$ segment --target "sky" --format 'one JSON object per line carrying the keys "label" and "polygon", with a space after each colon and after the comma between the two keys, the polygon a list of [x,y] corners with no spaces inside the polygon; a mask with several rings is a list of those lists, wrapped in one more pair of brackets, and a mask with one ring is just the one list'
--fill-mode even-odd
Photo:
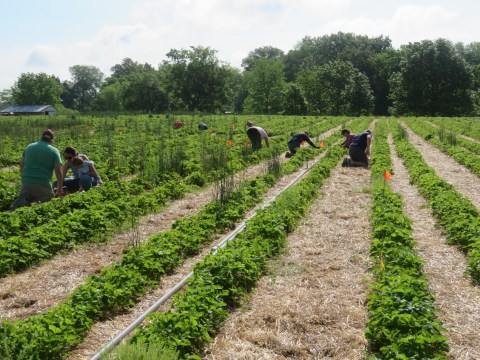
{"label": "sky", "polygon": [[0,24],[1,41],[0,90],[10,88],[22,73],[44,73],[57,76],[62,81],[71,79],[69,68],[75,65],[92,65],[98,67],[106,76],[110,76],[110,68],[128,57],[140,63],[148,63],[156,67],[165,59],[170,49],[188,49],[192,46],[209,47],[218,51],[217,56],[222,61],[239,68],[242,60],[250,51],[263,46],[274,46],[288,53],[304,36],[317,37],[339,32],[350,32],[371,37],[383,35],[390,38],[395,49],[410,42],[443,38],[466,44],[480,41],[480,28],[478,24],[480,2],[473,0],[418,0],[414,1],[384,0],[179,0],[3,0]]}

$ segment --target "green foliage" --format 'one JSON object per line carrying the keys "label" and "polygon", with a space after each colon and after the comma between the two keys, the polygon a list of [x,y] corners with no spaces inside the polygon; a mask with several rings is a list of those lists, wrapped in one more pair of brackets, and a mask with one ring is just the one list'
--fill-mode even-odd
{"label": "green foliage", "polygon": [[60,96],[62,94],[63,88],[58,78],[52,75],[48,75],[42,72],[37,74],[31,73],[22,73],[12,88],[12,101],[17,105],[50,105],[54,106],[61,103]]}
{"label": "green foliage", "polygon": [[398,154],[402,158],[410,173],[411,181],[418,186],[422,195],[427,199],[430,206],[435,217],[439,218],[439,223],[442,227],[450,243],[456,244],[467,254],[468,262],[468,272],[476,283],[480,282],[480,242],[480,215],[478,209],[466,198],[454,190],[453,186],[438,177],[433,169],[427,165],[418,150],[406,141],[396,138],[396,145]]}
{"label": "green foliage", "polygon": [[449,41],[442,39],[434,41],[425,40],[421,42],[412,43],[401,48],[402,58],[400,65],[400,71],[392,75],[391,82],[393,105],[391,112],[396,115],[436,116],[440,115],[447,116],[466,115],[472,113],[473,105],[470,91],[472,87],[472,73],[466,62]]}
{"label": "green foliage", "polygon": [[242,66],[246,71],[251,70],[254,66],[257,60],[266,59],[283,60],[284,52],[280,49],[274,47],[268,46],[257,48],[249,53],[246,58],[242,59]]}
{"label": "green foliage", "polygon": [[62,99],[65,106],[84,112],[85,111],[90,110],[95,99],[98,91],[102,84],[104,74],[96,66],[76,65],[69,68],[73,80],[64,82],[64,92],[62,95]]}
{"label": "green foliage", "polygon": [[[369,342],[369,349],[372,354],[371,359],[447,359],[446,354],[448,350],[447,338],[441,334],[445,332],[441,323],[436,317],[436,310],[423,273],[423,263],[415,250],[410,221],[402,212],[403,203],[399,195],[394,193],[385,181],[373,181],[372,190],[372,242],[370,253],[373,265],[372,271],[374,278],[368,298],[368,306],[369,316],[365,335]],[[372,161],[372,177],[379,180],[385,170],[390,170],[391,162],[387,140],[387,129],[385,121],[378,121],[375,128]]]}
{"label": "green foliage", "polygon": [[274,59],[259,59],[255,61],[252,69],[245,73],[248,95],[245,101],[244,110],[248,113],[252,113],[275,114],[280,112],[282,108],[283,94],[285,86],[284,66],[281,61]]}
{"label": "green foliage", "polygon": [[309,114],[349,115],[356,116],[369,114],[373,112],[373,97],[367,77],[357,69],[349,62],[336,61],[316,68],[310,68],[302,70],[298,73],[297,82],[305,95],[307,104]]}
{"label": "green foliage", "polygon": [[178,359],[178,353],[165,347],[163,344],[156,344],[152,343],[147,345],[148,344],[135,344],[127,343],[121,345],[114,349],[112,353],[105,355],[100,359],[105,360],[174,360]]}

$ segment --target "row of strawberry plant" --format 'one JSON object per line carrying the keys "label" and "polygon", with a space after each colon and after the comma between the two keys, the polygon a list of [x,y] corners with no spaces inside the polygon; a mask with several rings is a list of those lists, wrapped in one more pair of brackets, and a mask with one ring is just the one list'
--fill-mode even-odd
{"label": "row of strawberry plant", "polygon": [[451,145],[448,141],[442,141],[434,136],[439,131],[427,123],[409,119],[411,120],[405,120],[409,127],[416,133],[436,146],[445,153],[453,157],[456,161],[469,169],[478,176],[480,176],[480,157],[477,155],[480,154],[480,144],[470,142],[475,148],[478,147],[478,153],[474,153],[461,147],[464,144],[468,142],[468,140],[462,140],[459,138],[456,140],[460,146]]}
{"label": "row of strawberry plant", "polygon": [[[343,149],[336,147],[331,150],[302,182],[283,194],[267,209],[258,213],[247,225],[246,230],[238,236],[236,240],[215,256],[208,257],[194,269],[195,276],[190,280],[188,289],[177,297],[171,310],[164,314],[156,314],[151,317],[148,325],[144,327],[133,337],[132,342],[149,343],[161,343],[178,351],[183,357],[198,358],[193,353],[200,353],[203,347],[218,330],[230,310],[241,303],[243,296],[253,288],[257,280],[264,272],[267,259],[279,253],[282,249],[287,235],[293,228],[297,220],[305,211],[313,200],[324,180],[329,176],[330,172],[344,153]],[[353,131],[359,131],[368,127],[370,120],[367,119],[353,126]]]}
{"label": "row of strawberry plant", "polygon": [[447,117],[449,118],[441,117],[436,117],[432,118],[428,118],[428,121],[433,123],[441,127],[444,127],[455,132],[475,139],[480,140],[480,123],[477,118],[461,117],[463,118]]}
{"label": "row of strawberry plant", "polygon": [[447,338],[442,335],[444,328],[436,316],[437,310],[433,304],[434,299],[428,290],[428,285],[423,270],[423,262],[415,250],[410,219],[405,216],[402,209],[403,202],[400,196],[393,191],[383,178],[385,171],[391,171],[391,163],[390,150],[387,141],[387,125],[385,121],[379,121],[376,126],[372,156],[372,208],[371,212],[372,242],[370,253],[372,264],[373,281],[368,299],[368,318],[366,332],[372,359],[414,359],[445,359],[448,349]]}
{"label": "row of strawberry plant", "polygon": [[[159,276],[168,273],[186,257],[198,252],[202,244],[209,240],[214,232],[230,227],[236,220],[240,219],[248,208],[256,203],[263,192],[272,181],[272,176],[261,176],[249,182],[234,194],[226,204],[221,204],[217,201],[205,207],[203,211],[193,217],[177,221],[173,226],[173,230],[155,235],[143,246],[129,250],[120,262],[103,270],[99,276],[90,277],[83,286],[77,288],[64,303],[43,315],[35,316],[25,320],[11,323],[7,321],[3,323],[4,338],[0,343],[0,355],[9,358],[14,358],[19,354],[26,354],[33,358],[59,358],[73,346],[81,341],[85,332],[91,327],[94,322],[120,312],[134,304],[135,300],[143,294],[147,288],[157,283]],[[318,154],[318,149],[301,150],[296,156],[306,159]]]}
{"label": "row of strawberry plant", "polygon": [[419,151],[404,138],[400,135],[405,131],[400,127],[395,130],[395,143],[398,154],[403,160],[410,173],[411,181],[417,185],[422,195],[427,199],[430,206],[435,217],[439,218],[439,223],[443,228],[447,236],[449,243],[458,245],[467,255],[468,259],[468,271],[476,283],[480,283],[480,212],[469,200],[454,189],[454,187],[436,175],[435,170],[426,164]]}
{"label": "row of strawberry plant", "polygon": [[[5,276],[14,271],[22,270],[43,260],[50,258],[62,250],[70,249],[83,242],[103,241],[107,238],[109,233],[120,226],[134,216],[138,216],[160,208],[167,204],[169,200],[179,198],[185,194],[187,187],[175,178],[156,188],[152,192],[141,195],[122,195],[117,201],[95,202],[85,209],[75,209],[32,229],[28,232],[21,235],[12,236],[0,242],[0,276]],[[11,216],[11,226],[20,226],[15,217]],[[89,197],[90,200],[95,200],[95,197]]]}
{"label": "row of strawberry plant", "polygon": [[117,314],[132,306],[148,289],[158,283],[162,276],[169,273],[186,258],[197,253],[204,243],[210,241],[214,233],[230,227],[238,220],[242,218],[245,212],[259,201],[264,192],[273,182],[273,176],[262,176],[255,180],[251,180],[230,196],[223,204],[216,200],[192,217],[176,221],[171,230],[154,235],[144,244],[137,248],[132,248],[125,253],[121,261],[103,269],[99,275],[91,276],[67,298],[65,302],[41,315],[33,316],[25,320],[13,322],[4,321],[1,328],[0,355],[4,358],[16,358],[20,353],[29,358],[44,359],[59,359],[73,346],[81,342],[85,333],[95,322]]}
{"label": "row of strawberry plant", "polygon": [[[70,248],[81,242],[91,241],[104,235],[106,230],[119,225],[131,216],[131,211],[137,212],[136,216],[157,208],[166,202],[166,195],[170,190],[172,194],[183,195],[185,188],[178,184],[179,189],[171,191],[171,183],[167,186],[168,191],[157,190],[150,194],[139,196],[123,196],[117,191],[100,190],[96,192],[72,196],[69,201],[65,201],[65,207],[59,205],[62,201],[54,201],[41,207],[19,209],[17,214],[25,214],[25,216],[7,217],[0,218],[5,220],[3,228],[6,234],[30,227],[31,230],[20,235],[14,235],[0,242],[0,276],[4,276],[12,271],[23,269],[44,259],[49,258],[61,250]],[[61,215],[74,202],[78,205],[75,199],[79,199],[84,204],[88,204],[88,207],[67,212]],[[106,198],[94,198],[98,193],[105,194],[118,199],[112,202],[105,202]],[[38,210],[48,212],[42,217],[38,216]],[[139,189],[127,183],[126,187],[133,187],[138,193]],[[82,195],[86,196],[90,201],[85,201]]]}
{"label": "row of strawberry plant", "polygon": [[247,224],[246,229],[224,248],[219,250],[217,254],[208,256],[194,268],[194,275],[188,283],[187,290],[175,296],[171,309],[165,313],[156,313],[149,317],[148,324],[139,329],[131,340],[132,342],[147,343],[161,343],[179,352],[182,358],[198,358],[191,355],[200,354],[205,344],[211,341],[232,309],[239,306],[247,293],[252,290],[261,276],[265,274],[268,259],[281,253],[287,240],[287,234],[291,232],[317,195],[323,182],[328,178],[332,169],[337,165],[344,151],[340,148],[336,147],[329,151],[302,181],[279,196],[273,204],[257,213]]}

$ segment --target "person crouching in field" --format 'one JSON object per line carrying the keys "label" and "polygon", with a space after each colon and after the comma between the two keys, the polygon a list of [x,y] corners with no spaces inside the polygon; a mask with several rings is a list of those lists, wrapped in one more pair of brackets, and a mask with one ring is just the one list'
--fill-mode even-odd
{"label": "person crouching in field", "polygon": [[80,184],[81,188],[85,191],[88,191],[92,187],[98,185],[102,183],[102,181],[92,161],[84,160],[80,157],[77,157],[72,160],[72,164],[77,168],[79,174]]}
{"label": "person crouching in field", "polygon": [[252,147],[254,151],[258,150],[262,148],[261,140],[264,140],[267,148],[269,147],[269,140],[267,132],[262,128],[254,125],[251,121],[247,121],[246,125],[247,125],[248,129],[247,130],[247,135],[251,141]]}
{"label": "person crouching in field", "polygon": [[302,131],[304,132],[295,133],[289,141],[288,139],[288,145],[289,151],[285,155],[286,158],[289,158],[296,154],[297,150],[301,145],[303,141],[307,142],[310,145],[315,148],[319,148],[319,146],[316,146],[309,137],[308,135],[309,135],[307,131]]}
{"label": "person crouching in field", "polygon": [[341,146],[348,149],[353,141],[357,135],[351,132],[347,129],[342,129],[341,134],[346,138],[344,142],[339,146]]}
{"label": "person crouching in field", "polygon": [[[83,159],[88,161],[89,159],[86,155],[77,153],[79,152],[74,148],[69,146],[64,149],[63,154],[65,161],[62,170],[64,191],[65,189],[67,194],[73,193],[80,190],[80,176],[78,172],[77,167],[72,164],[74,158],[79,157]],[[65,177],[70,169],[73,177]],[[54,181],[53,186],[54,190],[57,186],[57,181]]]}
{"label": "person crouching in field", "polygon": [[347,166],[360,167],[362,166],[368,168],[368,157],[370,154],[370,148],[372,139],[371,130],[366,130],[366,131],[355,137],[349,148],[350,162],[347,161]]}
{"label": "person crouching in field", "polygon": [[[50,129],[46,129],[42,134],[40,141],[30,144],[24,149],[20,163],[21,176],[21,186],[20,193],[10,207],[10,211],[13,211],[19,207],[27,206],[35,202],[46,202],[50,200],[55,196],[62,196],[62,190],[63,181],[62,170],[62,164],[59,150],[52,146],[54,137],[54,132]],[[51,180],[54,170],[60,187],[55,193],[53,193]]]}

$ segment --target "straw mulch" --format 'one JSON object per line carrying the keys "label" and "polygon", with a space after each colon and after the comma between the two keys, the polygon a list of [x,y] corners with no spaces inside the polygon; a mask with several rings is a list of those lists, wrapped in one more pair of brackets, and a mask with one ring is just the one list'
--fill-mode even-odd
{"label": "straw mulch", "polygon": [[468,198],[480,210],[480,181],[479,177],[469,171],[465,166],[461,165],[452,158],[444,153],[433,145],[429,143],[419,136],[415,134],[412,130],[405,126],[408,133],[409,140],[420,152],[428,165],[432,167],[441,178],[454,186],[456,190]]}
{"label": "straw mulch", "polygon": [[[57,255],[51,260],[0,280],[0,319],[19,320],[35,314],[42,313],[58,304],[62,301],[89,276],[99,272],[105,267],[122,258],[124,249],[130,246],[135,242],[142,242],[155,233],[169,229],[175,220],[193,215],[214,198],[213,186],[198,192],[187,194],[185,198],[172,202],[170,206],[159,213],[147,215],[140,220],[138,226],[116,235],[109,243],[81,245],[75,250],[65,254]],[[254,177],[266,171],[265,164],[262,163],[248,168],[237,175],[235,182]]]}
{"label": "straw mulch", "polygon": [[[52,259],[18,274],[14,274],[6,278],[0,280],[0,319],[19,320],[35,314],[40,314],[57,305],[62,301],[89,276],[99,272],[105,267],[121,259],[123,250],[134,243],[142,242],[155,233],[169,229],[176,219],[193,215],[202,207],[214,199],[215,194],[214,186],[196,193],[187,194],[185,198],[174,202],[165,210],[155,214],[148,215],[142,218],[137,226],[119,234],[105,244],[88,244],[79,246],[75,251],[58,255]],[[246,168],[235,176],[235,184],[250,179],[266,171],[266,162]],[[322,135],[322,137],[328,136],[341,128],[337,127]],[[280,157],[280,163],[284,162],[286,158]]]}
{"label": "straw mulch", "polygon": [[463,275],[466,268],[466,260],[464,254],[454,246],[448,245],[446,237],[437,226],[435,221],[426,202],[418,192],[417,188],[409,184],[408,172],[401,160],[393,150],[393,145],[391,145],[394,174],[390,183],[394,191],[398,192],[405,201],[404,210],[408,217],[412,220],[413,236],[417,244],[417,250],[425,262],[424,269],[429,283],[430,289],[436,300],[436,305],[440,310],[439,316],[446,326],[450,347],[449,358],[459,360],[480,359],[480,333],[477,328],[480,321],[480,289],[471,285],[470,280]]}
{"label": "straw mulch", "polygon": [[370,196],[368,191],[370,171],[358,168],[337,168],[322,189],[323,194],[317,199],[296,231],[289,236],[286,254],[270,265],[270,274],[261,279],[248,304],[230,317],[208,350],[207,359],[285,359],[289,358],[304,359],[365,359],[366,341],[364,337],[364,328],[367,315],[366,306],[366,294],[368,290],[368,275],[366,271],[368,262],[369,234],[369,216]]}
{"label": "straw mulch", "polygon": [[[191,271],[191,268],[202,258],[210,252],[211,247],[207,246],[196,256],[188,259],[177,269],[173,275],[165,277],[162,281],[159,287],[151,291],[137,304],[126,313],[104,322],[94,324],[92,328],[87,335],[84,342],[78,346],[76,350],[70,355],[69,360],[79,360],[88,359],[104,345],[133,321],[162,296],[182,278]],[[294,173],[283,177],[268,191],[265,195],[266,201],[276,195],[300,173],[305,169],[301,169]],[[251,167],[245,170],[243,174],[239,174],[239,177],[244,178],[252,177],[268,170],[265,164],[261,164],[256,167]],[[250,217],[264,203],[260,203],[246,214],[246,218]],[[168,302],[160,308],[159,311],[164,311],[168,308],[170,303]],[[286,158],[279,158],[280,162],[284,162]],[[215,240],[220,240],[221,235],[218,235]],[[339,131],[337,128],[331,131]],[[325,155],[322,153],[319,158]]]}

